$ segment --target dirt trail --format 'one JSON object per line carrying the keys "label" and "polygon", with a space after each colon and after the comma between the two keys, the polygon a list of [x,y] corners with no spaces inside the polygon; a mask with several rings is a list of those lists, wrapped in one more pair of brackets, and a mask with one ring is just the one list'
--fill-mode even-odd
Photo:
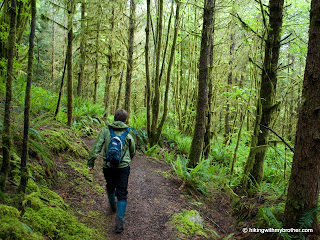
{"label": "dirt trail", "polygon": [[[169,223],[173,214],[186,207],[188,202],[183,194],[180,194],[179,183],[171,178],[165,178],[162,172],[171,170],[169,165],[164,162],[160,162],[140,153],[137,153],[131,163],[128,191],[128,203],[125,218],[124,231],[120,234],[113,233],[115,216],[109,208],[106,195],[102,196],[92,196],[95,200],[94,210],[99,212],[106,217],[105,225],[108,230],[108,239],[116,240],[121,239],[126,240],[139,239],[137,240],[154,239],[176,239],[174,230]],[[95,182],[105,189],[105,181],[101,170],[102,164],[102,158],[97,158],[95,170],[93,173]],[[95,140],[91,139],[86,141],[87,147],[91,148]]]}
{"label": "dirt trail", "polygon": [[[102,171],[102,160],[100,156],[96,161],[93,173],[93,184],[88,184],[88,179],[75,171],[66,164],[60,164],[61,169],[66,173],[68,182],[59,184],[56,190],[72,208],[79,219],[88,226],[96,228],[107,240],[176,240],[177,236],[175,231],[170,223],[173,215],[183,209],[190,209],[195,207],[184,193],[178,189],[182,183],[171,177],[165,177],[164,175],[171,171],[171,166],[163,161],[156,160],[138,152],[133,159],[131,165],[128,190],[128,203],[125,218],[124,231],[120,234],[113,233],[114,227],[115,213],[111,212],[105,192],[105,182]],[[223,205],[221,200],[217,198],[218,202],[201,211],[201,215],[206,215],[214,219],[216,225],[214,230],[221,236],[229,232],[232,224],[232,220],[228,213],[228,206],[225,200]],[[94,142],[94,139],[83,139],[90,150]],[[218,209],[213,218],[209,213],[208,209]],[[203,239],[199,235],[190,239]],[[64,162],[63,157],[58,161]],[[83,158],[83,163],[87,161]]]}

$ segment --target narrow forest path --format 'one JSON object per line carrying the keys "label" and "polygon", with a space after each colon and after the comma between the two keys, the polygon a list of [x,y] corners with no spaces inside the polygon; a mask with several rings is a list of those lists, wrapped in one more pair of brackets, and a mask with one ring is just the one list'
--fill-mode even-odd
{"label": "narrow forest path", "polygon": [[[108,221],[105,223],[108,231],[108,239],[112,240],[123,239],[123,240],[130,239],[146,240],[153,239],[176,239],[174,231],[169,223],[173,214],[184,208],[188,207],[187,201],[184,195],[180,194],[179,183],[171,178],[165,178],[161,172],[170,171],[170,166],[164,162],[160,162],[138,152],[137,152],[130,166],[130,173],[128,191],[128,202],[125,220],[124,231],[120,234],[113,233],[115,216],[109,208],[106,195],[102,198],[96,199],[96,206],[102,214],[106,214]],[[98,181],[100,185],[104,188],[105,182],[101,169],[103,160],[99,157],[96,161],[96,166],[93,173],[94,181]],[[90,149],[94,142],[94,138],[85,142]]]}
{"label": "narrow forest path", "polygon": [[[93,181],[89,184],[88,179],[86,179],[68,167],[64,166],[64,170],[67,174],[71,184],[61,184],[56,191],[65,196],[65,200],[72,208],[79,219],[88,226],[98,229],[100,233],[103,233],[104,239],[113,240],[157,240],[170,239],[174,240],[178,239],[176,231],[170,223],[173,215],[183,209],[190,210],[196,206],[191,204],[193,200],[184,191],[179,189],[181,182],[173,177],[166,177],[171,170],[171,166],[164,161],[157,160],[138,152],[132,161],[129,180],[128,193],[128,202],[125,220],[124,231],[120,234],[113,233],[114,226],[115,214],[111,212],[105,192],[105,182],[102,171],[102,158],[100,157],[96,160],[94,171],[91,172]],[[226,236],[226,233],[230,231],[233,219],[230,215],[230,205],[223,203],[219,200],[218,207],[216,204],[213,208],[219,208],[217,217],[214,228],[217,233]],[[90,150],[95,140],[95,139],[84,139],[85,143]],[[194,236],[189,239],[205,239],[200,236]]]}

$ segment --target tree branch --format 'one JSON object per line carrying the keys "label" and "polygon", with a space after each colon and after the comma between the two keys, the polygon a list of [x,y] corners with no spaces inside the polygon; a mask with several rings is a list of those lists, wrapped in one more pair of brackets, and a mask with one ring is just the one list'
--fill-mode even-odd
{"label": "tree branch", "polygon": [[294,151],[292,147],[280,136],[273,130],[270,128],[266,126],[259,123],[259,125],[269,130],[275,134],[276,136],[280,138],[283,143],[285,143],[285,144],[294,154]]}
{"label": "tree branch", "polygon": [[237,18],[240,22],[242,26],[245,30],[253,32],[255,35],[261,39],[262,39],[262,36],[255,31],[245,22],[244,22],[238,14],[235,15],[231,14],[233,16]]}

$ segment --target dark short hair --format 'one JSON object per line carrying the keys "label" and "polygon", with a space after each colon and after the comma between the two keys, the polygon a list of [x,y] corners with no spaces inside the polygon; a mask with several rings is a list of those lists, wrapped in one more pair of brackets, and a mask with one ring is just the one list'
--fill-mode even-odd
{"label": "dark short hair", "polygon": [[127,122],[128,118],[128,114],[125,110],[121,109],[117,109],[114,116],[114,121],[121,121],[125,123]]}

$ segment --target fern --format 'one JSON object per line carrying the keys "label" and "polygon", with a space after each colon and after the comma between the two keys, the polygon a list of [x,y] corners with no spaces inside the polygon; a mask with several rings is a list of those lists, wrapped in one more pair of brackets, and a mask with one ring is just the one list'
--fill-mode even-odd
{"label": "fern", "polygon": [[312,225],[314,220],[319,213],[320,211],[320,207],[315,207],[310,209],[303,214],[299,221],[300,228],[302,229],[306,229],[311,228]]}
{"label": "fern", "polygon": [[36,152],[41,156],[48,167],[52,167],[53,165],[53,163],[52,163],[49,150],[43,144],[39,144],[39,143],[31,139],[29,139],[30,144],[30,148],[34,151]]}

